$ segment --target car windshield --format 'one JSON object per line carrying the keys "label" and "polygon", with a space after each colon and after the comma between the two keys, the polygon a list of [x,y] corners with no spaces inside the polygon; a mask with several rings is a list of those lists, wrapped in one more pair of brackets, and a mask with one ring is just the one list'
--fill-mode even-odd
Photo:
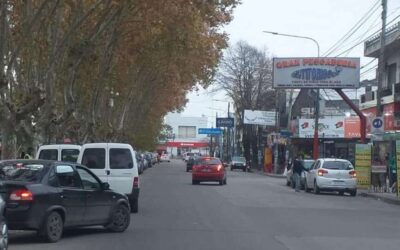
{"label": "car windshield", "polygon": [[198,163],[195,165],[217,165],[221,164],[220,160],[215,158],[201,158],[196,161]]}
{"label": "car windshield", "polygon": [[353,169],[353,167],[350,162],[342,161],[325,161],[322,167],[326,169],[339,170],[348,170]]}
{"label": "car windshield", "polygon": [[23,163],[7,163],[0,165],[0,180],[20,181],[27,182],[33,182],[38,183],[41,179],[43,174],[44,166],[43,164]]}
{"label": "car windshield", "polygon": [[186,156],[194,156],[194,153],[187,153]]}
{"label": "car windshield", "polygon": [[246,162],[245,158],[243,157],[234,157],[233,156],[232,161],[239,162]]}

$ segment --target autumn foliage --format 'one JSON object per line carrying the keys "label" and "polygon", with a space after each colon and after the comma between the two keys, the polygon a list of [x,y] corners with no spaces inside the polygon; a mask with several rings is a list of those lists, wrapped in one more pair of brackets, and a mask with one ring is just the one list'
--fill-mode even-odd
{"label": "autumn foliage", "polygon": [[0,5],[0,53],[4,59],[0,64],[4,74],[0,74],[0,120],[3,158],[14,157],[20,148],[39,144],[60,142],[65,138],[70,138],[77,143],[96,141],[115,141],[128,142],[139,148],[149,148],[154,144],[162,125],[162,118],[166,113],[180,108],[186,103],[185,94],[197,84],[208,85],[215,72],[222,50],[226,46],[227,36],[221,30],[221,26],[231,21],[233,8],[238,4],[238,0],[164,0],[27,0],[2,0]]}

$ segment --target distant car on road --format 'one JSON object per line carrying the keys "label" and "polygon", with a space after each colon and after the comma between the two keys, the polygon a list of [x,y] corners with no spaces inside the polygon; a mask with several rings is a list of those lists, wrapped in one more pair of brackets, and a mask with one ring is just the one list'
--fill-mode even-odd
{"label": "distant car on road", "polygon": [[[286,184],[288,186],[292,186],[290,187],[295,188],[295,182],[293,178],[293,167],[291,167],[287,172],[286,179],[287,177]],[[301,161],[303,165],[303,166],[306,170],[310,170],[315,161],[311,159],[306,159]],[[305,188],[304,187],[306,176],[306,172],[303,171],[300,180],[301,189]]]}
{"label": "distant car on road", "polygon": [[306,175],[305,186],[306,193],[313,189],[315,194],[318,194],[322,191],[338,191],[341,196],[346,192],[349,192],[351,196],[356,196],[357,192],[357,185],[356,172],[352,164],[347,160],[342,159],[326,158],[322,158],[317,160],[313,166]]}
{"label": "distant car on road", "polygon": [[61,238],[65,228],[86,226],[101,225],[114,232],[124,232],[129,225],[130,221],[129,200],[125,195],[110,190],[108,183],[101,182],[99,178],[87,168],[79,164],[52,161],[36,160],[8,160],[0,162],[1,193],[7,203],[5,211],[10,229],[23,230],[36,230],[47,242],[56,242]]}
{"label": "distant car on road", "polygon": [[160,162],[170,162],[170,155],[167,153],[163,153],[160,158]]}
{"label": "distant car on road", "polygon": [[231,161],[230,164],[230,168],[232,172],[235,169],[240,169],[245,172],[247,168],[246,160],[245,157],[234,156]]}
{"label": "distant car on road", "polygon": [[0,250],[7,250],[8,248],[8,229],[7,222],[4,216],[5,208],[6,204],[1,195],[0,198]]}
{"label": "distant car on road", "polygon": [[195,154],[191,152],[187,152],[186,154],[185,152],[184,159],[187,163],[190,157],[194,157],[195,155]]}
{"label": "distant car on road", "polygon": [[201,157],[197,159],[192,168],[192,184],[195,185],[201,183],[199,182],[208,181],[215,181],[219,183],[221,185],[227,184],[227,177],[225,169],[222,162],[217,158],[211,157]]}

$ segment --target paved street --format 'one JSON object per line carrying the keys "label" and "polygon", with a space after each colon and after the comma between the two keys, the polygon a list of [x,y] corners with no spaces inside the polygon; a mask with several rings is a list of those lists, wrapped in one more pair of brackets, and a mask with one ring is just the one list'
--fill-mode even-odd
{"label": "paved street", "polygon": [[239,171],[229,172],[228,185],[220,186],[212,184],[192,186],[190,173],[186,173],[184,163],[174,159],[171,163],[162,163],[146,171],[141,178],[141,194],[139,214],[132,215],[131,227],[123,234],[109,233],[101,228],[87,228],[66,232],[62,241],[52,244],[44,244],[36,240],[33,233],[11,232],[11,242],[10,249],[28,249],[33,250],[60,249],[109,249],[183,250],[196,249],[219,249],[223,250],[244,249],[302,249],[306,250],[337,249],[363,249],[400,249],[400,224],[399,207],[361,196],[353,197],[328,194],[318,195],[303,193],[296,193],[285,185],[284,180]]}

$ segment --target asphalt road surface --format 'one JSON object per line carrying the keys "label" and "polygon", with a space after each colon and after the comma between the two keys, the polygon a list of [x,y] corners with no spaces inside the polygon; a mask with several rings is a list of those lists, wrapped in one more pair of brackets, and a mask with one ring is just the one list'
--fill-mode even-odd
{"label": "asphalt road surface", "polygon": [[191,185],[191,174],[185,172],[185,166],[182,160],[174,160],[169,163],[162,163],[146,171],[141,177],[140,212],[132,216],[131,225],[125,233],[109,233],[101,228],[85,228],[66,232],[62,240],[57,243],[49,244],[38,241],[32,232],[10,232],[10,249],[28,250],[65,249],[115,250],[120,249],[167,250],[216,249],[220,250],[281,249],[327,250],[334,249],[342,250],[373,249],[396,250],[400,249],[400,206],[390,205],[370,198],[343,196],[332,194],[315,195],[302,192],[296,193],[285,185],[285,180],[262,176],[254,173],[244,173],[240,171],[229,172],[227,186],[221,186],[214,184]]}

